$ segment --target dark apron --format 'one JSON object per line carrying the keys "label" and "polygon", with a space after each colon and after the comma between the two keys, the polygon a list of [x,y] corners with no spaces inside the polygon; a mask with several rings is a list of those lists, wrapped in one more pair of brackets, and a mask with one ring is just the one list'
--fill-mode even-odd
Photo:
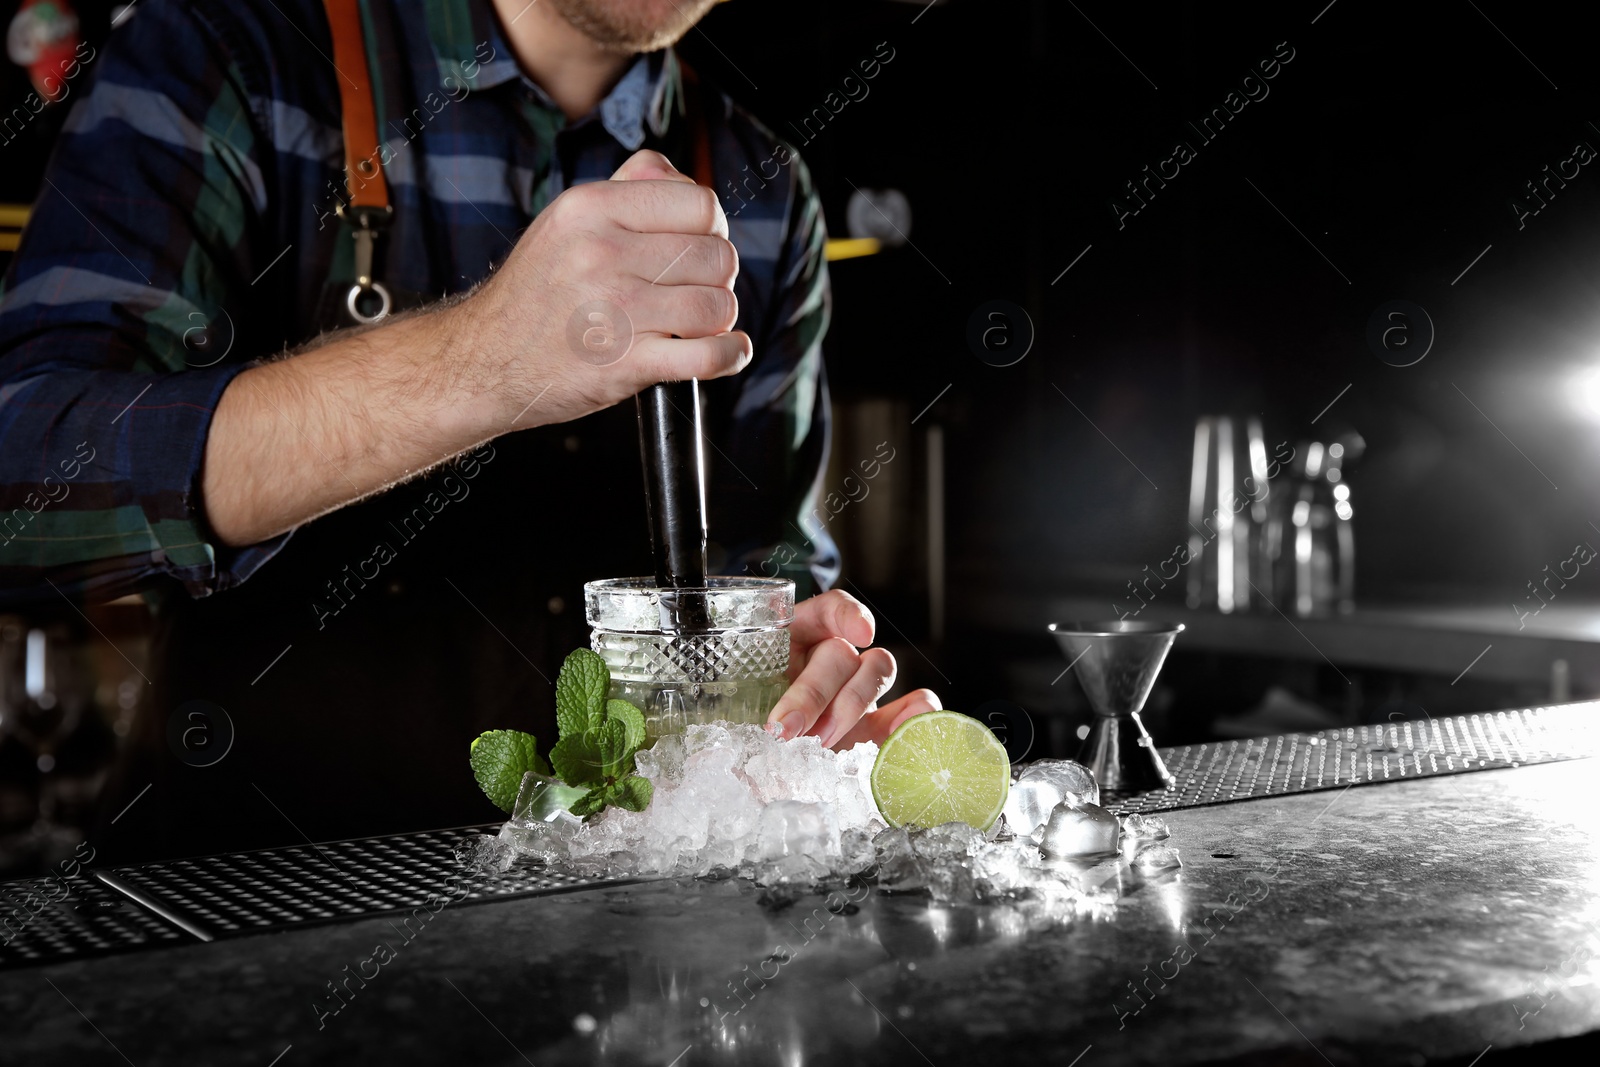
{"label": "dark apron", "polygon": [[[514,728],[533,732],[545,749],[555,738],[552,680],[564,654],[587,643],[580,586],[595,577],[644,573],[648,566],[633,412],[620,406],[576,423],[503,436],[463,468],[449,468],[309,524],[295,533],[279,555],[239,588],[196,601],[179,592],[157,602],[153,686],[105,812],[111,817],[148,782],[153,786],[113,826],[104,821],[94,842],[113,861],[222,851],[481,822],[500,815],[476,786],[467,763],[469,742],[485,728]],[[235,733],[226,757],[202,767],[189,750],[196,742],[222,743],[224,730],[206,721],[210,737],[170,738],[168,721],[193,699],[224,708]]]}

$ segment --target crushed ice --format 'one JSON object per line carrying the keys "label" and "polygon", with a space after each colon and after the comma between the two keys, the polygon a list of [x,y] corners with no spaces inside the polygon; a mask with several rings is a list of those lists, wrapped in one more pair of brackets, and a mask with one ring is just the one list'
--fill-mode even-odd
{"label": "crushed ice", "polygon": [[559,782],[528,774],[515,809],[496,838],[481,838],[461,858],[482,870],[506,870],[521,857],[591,877],[696,876],[733,872],[764,885],[806,884],[870,873],[886,891],[926,891],[939,901],[983,901],[1024,898],[1091,906],[1109,904],[1116,896],[1084,873],[1120,850],[1139,871],[1152,874],[1181,867],[1175,849],[1153,844],[1169,835],[1162,820],[1137,814],[1119,819],[1098,805],[1099,790],[1085,768],[1065,760],[1040,760],[1020,773],[1002,818],[986,833],[959,822],[925,829],[888,828],[877,813],[869,782],[878,747],[868,742],[841,753],[825,749],[815,736],[781,741],[756,725],[690,725],[684,735],[668,736],[637,756],[637,770],[654,783],[653,801],[643,813],[612,808],[584,822],[561,808]]}

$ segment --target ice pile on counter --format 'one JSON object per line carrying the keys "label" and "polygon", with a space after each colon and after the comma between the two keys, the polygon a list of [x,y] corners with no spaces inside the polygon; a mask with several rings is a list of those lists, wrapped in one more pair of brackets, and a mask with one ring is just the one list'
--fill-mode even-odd
{"label": "ice pile on counter", "polygon": [[[1122,854],[1134,861],[1168,833],[1159,819],[1131,815],[1121,822],[1097,804],[1100,792],[1086,769],[1067,760],[1042,760],[1027,767],[1014,784],[1003,817],[986,833],[958,822],[926,829],[886,828],[871,796],[870,775],[878,750],[870,742],[839,753],[824,748],[814,736],[781,742],[757,725],[691,725],[683,736],[667,736],[637,756],[637,771],[654,783],[654,798],[643,813],[611,808],[585,822],[563,810],[559,784],[529,773],[511,817],[496,838],[485,838],[469,861],[480,867],[506,869],[521,856],[593,877],[696,876],[731,870],[762,883],[812,883],[874,871],[878,886],[892,890],[925,890],[941,901],[977,901],[1039,896],[1049,901],[1099,903],[1105,894],[1081,876],[1087,864]],[[1152,854],[1140,869],[1148,874],[1179,865],[1173,849],[1170,858]]]}
{"label": "ice pile on counter", "polygon": [[637,773],[651,780],[655,790],[650,804],[642,813],[610,808],[586,822],[540,804],[540,789],[549,783],[529,774],[511,819],[502,828],[499,839],[520,854],[555,863],[586,876],[705,875],[718,870],[733,870],[763,882],[807,882],[860,871],[873,863],[872,836],[884,828],[871,795],[869,778],[878,747],[864,743],[840,754],[824,748],[815,736],[781,741],[758,726],[714,723],[689,726],[685,734],[664,737],[636,756]]}

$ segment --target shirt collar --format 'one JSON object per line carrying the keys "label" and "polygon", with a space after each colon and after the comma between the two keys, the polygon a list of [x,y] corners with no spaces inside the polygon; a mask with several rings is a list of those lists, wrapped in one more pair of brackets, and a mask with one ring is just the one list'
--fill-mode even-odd
{"label": "shirt collar", "polygon": [[[425,0],[428,29],[440,73],[441,88],[455,93],[461,84],[475,92],[523,78],[490,0]],[[681,75],[676,56],[669,50],[639,55],[618,83],[600,103],[597,117],[609,134],[630,151],[639,149],[648,136],[663,137],[681,98]],[[541,104],[554,110],[555,105],[539,86],[527,81]]]}

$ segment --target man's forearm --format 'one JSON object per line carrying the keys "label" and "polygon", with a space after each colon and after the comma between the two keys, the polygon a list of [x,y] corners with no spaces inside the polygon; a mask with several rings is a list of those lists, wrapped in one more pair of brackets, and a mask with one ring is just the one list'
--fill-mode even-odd
{"label": "man's forearm", "polygon": [[511,429],[575,419],[618,403],[654,382],[733,375],[751,360],[749,337],[736,329],[738,261],[716,193],[696,185],[654,152],[639,152],[608,181],[579,185],[561,194],[536,218],[505,262],[469,297],[368,330],[341,335],[320,347],[239,374],[224,391],[209,430],[201,485],[207,522],[218,540],[233,547],[256,543],[393,484]]}
{"label": "man's forearm", "polygon": [[464,379],[458,332],[463,320],[453,307],[414,314],[370,330],[349,331],[307,352],[247,370],[232,381],[222,396],[209,431],[201,483],[207,523],[220,541],[233,547],[257,543],[404,480],[495,435],[481,403],[473,400],[484,384]]}

